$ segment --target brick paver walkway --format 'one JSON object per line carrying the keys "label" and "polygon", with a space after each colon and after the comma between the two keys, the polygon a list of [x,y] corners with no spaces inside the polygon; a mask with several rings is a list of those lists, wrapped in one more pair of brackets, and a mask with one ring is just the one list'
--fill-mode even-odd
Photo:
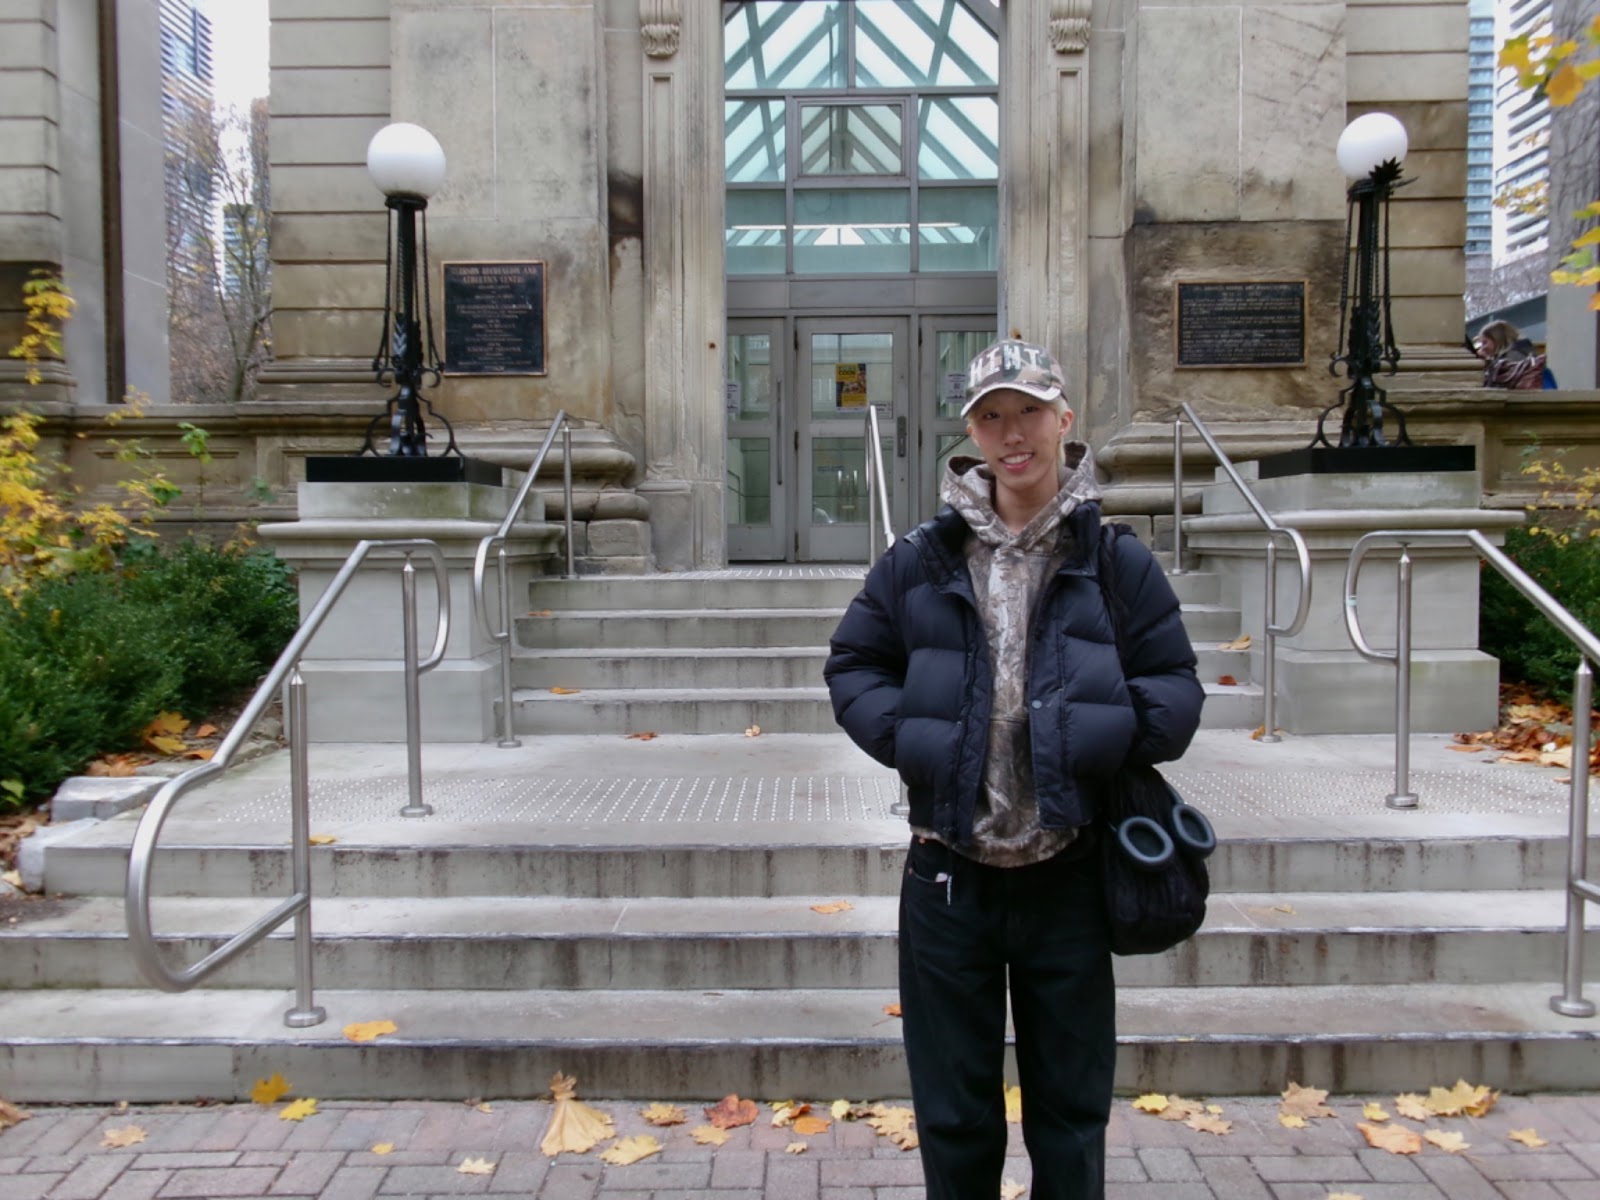
{"label": "brick paver walkway", "polygon": [[[898,1150],[860,1123],[836,1123],[824,1134],[803,1138],[770,1125],[767,1109],[757,1125],[734,1130],[727,1144],[714,1150],[692,1142],[686,1130],[699,1122],[698,1106],[685,1105],[690,1125],[650,1130],[638,1115],[642,1102],[603,1101],[621,1136],[652,1131],[665,1144],[665,1152],[630,1166],[610,1166],[592,1154],[548,1160],[537,1150],[551,1107],[543,1102],[492,1102],[488,1113],[456,1102],[323,1102],[316,1114],[299,1123],[279,1119],[280,1105],[136,1106],[120,1113],[106,1106],[43,1109],[0,1135],[0,1200],[145,1200],[187,1197],[319,1197],[323,1200],[483,1195],[582,1200],[921,1200],[918,1156]],[[1453,1154],[1428,1144],[1414,1157],[1369,1148],[1356,1128],[1363,1100],[1377,1099],[1392,1111],[1391,1096],[1331,1100],[1338,1115],[1297,1131],[1280,1127],[1273,1098],[1214,1099],[1234,1128],[1220,1137],[1132,1111],[1126,1098],[1118,1099],[1110,1137],[1108,1200],[1323,1200],[1338,1194],[1378,1200],[1600,1200],[1600,1096],[1504,1097],[1488,1116],[1403,1125],[1461,1132],[1471,1148]],[[124,1150],[102,1146],[105,1131],[132,1125],[145,1130],[147,1139]],[[1026,1185],[1031,1174],[1014,1126],[1009,1178]],[[1549,1144],[1533,1149],[1507,1140],[1510,1130],[1532,1128]],[[469,1156],[494,1163],[489,1176],[462,1174],[456,1169]],[[802,1140],[808,1148],[797,1156],[785,1148]],[[395,1146],[386,1156],[371,1152],[381,1142]]]}

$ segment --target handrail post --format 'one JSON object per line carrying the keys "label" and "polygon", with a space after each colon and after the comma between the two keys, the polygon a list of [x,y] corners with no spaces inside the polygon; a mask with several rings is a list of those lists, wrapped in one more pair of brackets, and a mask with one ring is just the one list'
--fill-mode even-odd
{"label": "handrail post", "polygon": [[1173,418],[1173,476],[1174,498],[1173,563],[1168,575],[1182,575],[1186,573],[1183,563],[1183,484],[1184,480],[1183,463],[1183,422],[1181,416]]}
{"label": "handrail post", "polygon": [[1395,715],[1395,791],[1386,797],[1386,806],[1395,809],[1411,809],[1417,806],[1418,796],[1409,789],[1410,700],[1412,661],[1412,563],[1408,542],[1401,541],[1397,573],[1397,619]]}
{"label": "handrail post", "polygon": [[310,873],[309,784],[307,723],[304,681],[297,663],[287,683],[286,713],[291,765],[291,867],[295,894],[305,900],[294,916],[294,947],[296,1003],[284,1016],[285,1025],[292,1028],[305,1028],[321,1023],[326,1017],[325,1009],[314,1004],[313,985],[313,946],[310,905],[311,883]]}
{"label": "handrail post", "polygon": [[868,513],[868,544],[867,561],[869,565],[874,561],[877,536],[877,523],[876,490],[879,485],[874,469],[874,461],[876,457],[876,449],[873,443],[875,428],[874,414],[869,403],[867,413],[864,418],[864,441],[867,451],[865,459],[867,491],[866,498]]}
{"label": "handrail post", "polygon": [[1573,714],[1571,745],[1572,749],[1569,798],[1569,861],[1566,893],[1566,926],[1563,994],[1550,998],[1551,1008],[1559,1014],[1574,1017],[1593,1017],[1597,1006],[1582,996],[1585,928],[1585,892],[1581,886],[1587,879],[1588,792],[1593,676],[1587,657],[1581,657],[1575,675],[1572,704]]}
{"label": "handrail post", "polygon": [[522,744],[514,732],[512,694],[513,690],[512,669],[512,637],[513,623],[510,612],[511,599],[507,560],[508,556],[506,544],[502,538],[499,543],[497,558],[498,587],[502,632],[496,636],[499,650],[501,685],[501,732],[498,744],[499,748],[514,748]]}
{"label": "handrail post", "polygon": [[1264,694],[1264,726],[1260,742],[1277,743],[1282,740],[1277,731],[1276,718],[1276,665],[1275,661],[1276,641],[1276,596],[1277,544],[1275,535],[1269,531],[1266,546],[1265,563],[1263,688]]}
{"label": "handrail post", "polygon": [[409,801],[400,811],[402,817],[418,817],[431,815],[434,809],[422,801],[420,718],[420,695],[416,622],[416,573],[409,550],[405,555],[401,573],[404,667],[404,696],[406,720],[407,766]]}
{"label": "handrail post", "polygon": [[[575,564],[572,468],[572,443],[570,422],[562,421],[563,449],[563,494],[566,554],[566,579],[576,578]],[[508,634],[509,630],[509,610],[502,610],[506,614]]]}

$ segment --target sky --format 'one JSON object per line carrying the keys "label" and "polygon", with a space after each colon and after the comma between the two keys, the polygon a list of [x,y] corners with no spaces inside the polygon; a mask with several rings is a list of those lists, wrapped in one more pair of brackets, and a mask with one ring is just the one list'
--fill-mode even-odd
{"label": "sky", "polygon": [[246,113],[251,99],[268,94],[268,0],[195,0],[196,6],[210,19],[213,39],[213,94],[218,112],[233,108]]}

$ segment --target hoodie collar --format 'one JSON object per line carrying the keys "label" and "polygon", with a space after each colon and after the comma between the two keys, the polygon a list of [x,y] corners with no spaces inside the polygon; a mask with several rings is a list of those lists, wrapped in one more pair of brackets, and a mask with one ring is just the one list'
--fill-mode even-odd
{"label": "hoodie collar", "polygon": [[1025,551],[1053,541],[1058,527],[1082,502],[1099,499],[1092,454],[1086,442],[1072,441],[1065,444],[1065,461],[1058,473],[1059,487],[1055,498],[1037,513],[1022,530],[1013,533],[995,511],[993,503],[994,476],[982,460],[970,457],[957,457],[949,460],[941,485],[941,499],[952,506],[981,541],[993,546],[1007,545]]}

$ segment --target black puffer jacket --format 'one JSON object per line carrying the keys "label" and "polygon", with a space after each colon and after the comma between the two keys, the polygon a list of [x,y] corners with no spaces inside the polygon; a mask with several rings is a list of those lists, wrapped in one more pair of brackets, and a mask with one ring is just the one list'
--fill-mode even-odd
{"label": "black puffer jacket", "polygon": [[[1062,528],[1066,561],[1045,584],[1035,612],[1030,640],[1027,690],[1034,774],[1041,824],[1046,828],[1077,828],[1095,819],[1098,784],[1125,762],[1149,764],[1179,758],[1197,729],[1204,696],[1195,673],[1195,655],[1180,620],[1178,600],[1150,552],[1132,535],[1114,542],[1115,594],[1124,603],[1120,621],[1127,663],[1119,663],[1114,631],[1097,580],[1100,505],[1087,501],[1068,516]],[[964,555],[967,524],[949,507],[901,539],[875,565],[834,633],[825,672],[836,718],[853,740],[879,762],[897,769],[909,788],[912,826],[931,829],[955,848],[969,845],[986,752],[992,684],[986,641]]]}

